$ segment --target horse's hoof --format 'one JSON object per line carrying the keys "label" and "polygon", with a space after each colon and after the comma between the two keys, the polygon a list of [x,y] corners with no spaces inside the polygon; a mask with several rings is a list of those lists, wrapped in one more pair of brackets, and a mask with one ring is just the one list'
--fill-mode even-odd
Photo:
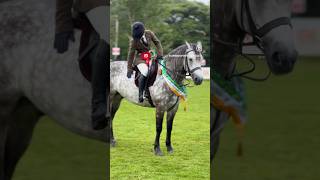
{"label": "horse's hoof", "polygon": [[154,153],[155,153],[156,156],[163,156],[164,155],[162,151],[160,149],[156,149]]}
{"label": "horse's hoof", "polygon": [[167,147],[167,151],[169,154],[173,154],[174,151],[172,147],[170,146]]}
{"label": "horse's hoof", "polygon": [[116,140],[112,139],[111,140],[111,141],[110,143],[111,147],[116,147]]}

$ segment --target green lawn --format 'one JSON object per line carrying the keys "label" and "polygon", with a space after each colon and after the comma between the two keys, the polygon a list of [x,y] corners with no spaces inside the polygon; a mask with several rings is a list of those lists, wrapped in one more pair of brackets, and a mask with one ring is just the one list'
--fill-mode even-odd
{"label": "green lawn", "polygon": [[[222,135],[221,144],[215,163],[214,176],[216,180],[304,180],[317,180],[320,176],[319,166],[320,158],[320,98],[319,94],[320,90],[320,59],[313,60],[309,59],[301,59],[298,63],[293,73],[286,76],[276,77],[272,76],[267,82],[261,83],[246,81],[247,93],[249,112],[249,121],[246,127],[244,147],[244,157],[236,157],[236,146],[237,142],[236,133],[233,124],[229,123],[224,130]],[[258,66],[263,66],[260,62]]]}
{"label": "green lawn", "polygon": [[72,133],[54,123],[53,121],[48,118],[42,118],[36,128],[31,145],[19,164],[14,177],[13,180],[106,180],[106,162],[107,154],[106,144],[94,140],[88,139]]}
{"label": "green lawn", "polygon": [[125,101],[122,104],[114,122],[115,135],[117,140],[117,146],[111,149],[111,179],[174,179],[209,179],[209,172],[210,164],[209,155],[210,149],[209,126],[209,81],[205,81],[203,85],[188,89],[189,93],[189,107],[187,112],[184,113],[182,103],[174,121],[172,140],[174,151],[172,155],[167,154],[165,145],[166,129],[165,120],[164,123],[160,141],[162,149],[165,154],[163,157],[157,157],[152,152],[155,135],[155,109],[145,108],[132,105]]}
{"label": "green lawn", "polygon": [[[171,156],[166,153],[164,157],[157,157],[153,155],[152,150],[155,132],[155,122],[154,109],[137,107],[124,101],[116,118],[115,123],[115,131],[118,142],[117,148],[112,149],[112,161],[111,172],[112,179],[208,179],[209,173],[209,82],[205,82],[202,86],[195,87],[189,89],[189,110],[184,113],[182,106],[175,118],[172,137],[172,141],[175,152]],[[13,180],[102,180],[106,179],[106,164],[107,152],[105,144],[94,140],[88,139],[72,133],[61,127],[48,118],[42,118],[36,128],[31,145],[19,164]],[[161,143],[162,149],[165,153],[165,122],[164,125],[164,130],[161,137]]]}

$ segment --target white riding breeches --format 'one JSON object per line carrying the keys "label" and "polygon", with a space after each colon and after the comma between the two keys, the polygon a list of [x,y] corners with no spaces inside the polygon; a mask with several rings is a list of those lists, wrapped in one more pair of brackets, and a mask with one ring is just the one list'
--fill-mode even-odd
{"label": "white riding breeches", "polygon": [[108,43],[109,43],[109,33],[110,17],[109,19],[110,13],[110,7],[108,6],[99,6],[87,12],[86,15],[88,18],[91,24],[97,33],[99,34],[100,38],[104,40]]}
{"label": "white riding breeches", "polygon": [[146,63],[141,63],[137,65],[137,67],[143,76],[147,77],[149,69],[149,68]]}

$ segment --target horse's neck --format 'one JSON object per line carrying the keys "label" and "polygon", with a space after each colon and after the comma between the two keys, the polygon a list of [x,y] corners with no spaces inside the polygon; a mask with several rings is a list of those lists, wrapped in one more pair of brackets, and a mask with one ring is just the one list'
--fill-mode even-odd
{"label": "horse's neck", "polygon": [[182,72],[182,68],[176,69],[176,68],[180,66],[175,66],[175,62],[173,61],[180,61],[180,59],[178,60],[170,60],[165,63],[167,63],[166,65],[169,71],[168,72],[168,73],[175,82],[179,84],[183,84],[182,83],[185,78],[185,76]]}
{"label": "horse's neck", "polygon": [[[213,26],[214,38],[218,39],[222,41],[234,44],[241,44],[243,37],[243,32],[239,28],[236,17],[235,13],[234,1],[228,0],[230,1],[220,0],[215,4],[213,14],[214,12]],[[224,77],[230,76],[233,70],[234,64],[234,58],[237,53],[235,47],[230,47],[217,42],[213,42],[213,47],[212,45],[213,53],[213,65],[214,69]],[[225,10],[226,5],[229,7],[227,13]]]}

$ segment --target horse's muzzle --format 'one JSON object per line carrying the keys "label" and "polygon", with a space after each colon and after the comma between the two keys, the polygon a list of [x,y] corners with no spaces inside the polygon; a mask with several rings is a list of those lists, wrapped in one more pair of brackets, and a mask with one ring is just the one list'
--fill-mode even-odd
{"label": "horse's muzzle", "polygon": [[195,85],[198,85],[202,84],[203,80],[203,78],[198,76],[194,76],[193,78],[193,82],[194,80]]}
{"label": "horse's muzzle", "polygon": [[296,50],[291,51],[293,52],[277,51],[272,54],[272,59],[269,64],[272,72],[277,75],[285,74],[289,73],[293,70],[295,63],[297,59],[298,54]]}

